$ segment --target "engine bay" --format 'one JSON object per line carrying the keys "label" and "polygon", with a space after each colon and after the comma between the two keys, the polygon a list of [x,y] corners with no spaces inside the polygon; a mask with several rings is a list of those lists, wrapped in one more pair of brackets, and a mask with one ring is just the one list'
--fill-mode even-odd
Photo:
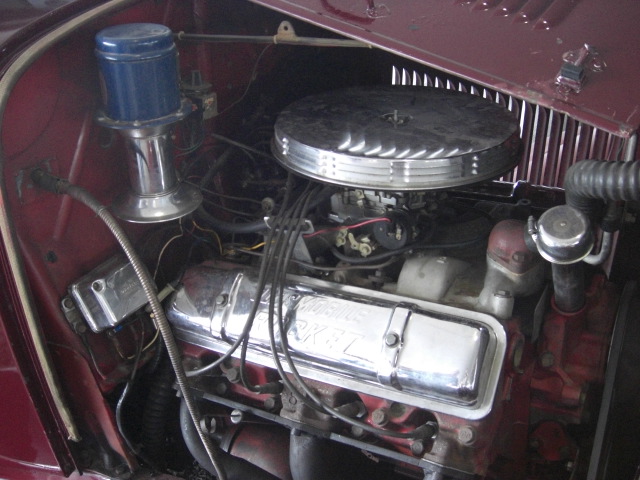
{"label": "engine bay", "polygon": [[[6,190],[29,283],[58,376],[82,434],[73,449],[82,469],[121,479],[163,474],[177,478],[344,479],[594,479],[594,458],[604,454],[603,428],[616,334],[632,312],[621,259],[634,238],[620,229],[634,212],[622,203],[638,201],[637,166],[618,157],[578,162],[563,177],[565,190],[516,178],[531,149],[523,132],[525,103],[423,66],[251,4],[233,9],[230,2],[194,2],[197,7],[145,2],[83,28],[42,56],[17,84],[7,115],[17,121],[4,137]],[[406,67],[447,78],[447,82],[397,82],[397,72]],[[275,31],[293,44],[266,45],[243,30]],[[35,89],[44,94],[24,120],[18,101]],[[37,133],[24,133],[19,126],[32,122]]]}

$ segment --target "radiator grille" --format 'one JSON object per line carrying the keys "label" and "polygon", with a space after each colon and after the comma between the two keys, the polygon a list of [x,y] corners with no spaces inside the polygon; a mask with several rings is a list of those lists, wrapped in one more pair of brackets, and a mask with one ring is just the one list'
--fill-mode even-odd
{"label": "radiator grille", "polygon": [[534,185],[542,185],[550,187],[562,187],[564,180],[564,174],[571,165],[582,159],[602,159],[610,161],[623,161],[626,152],[628,140],[575,120],[569,116],[501,93],[450,77],[420,72],[394,66],[392,70],[392,85],[425,86],[448,89],[471,93],[505,106],[517,116],[524,145],[523,158],[514,170],[500,179],[507,182],[526,181]]}

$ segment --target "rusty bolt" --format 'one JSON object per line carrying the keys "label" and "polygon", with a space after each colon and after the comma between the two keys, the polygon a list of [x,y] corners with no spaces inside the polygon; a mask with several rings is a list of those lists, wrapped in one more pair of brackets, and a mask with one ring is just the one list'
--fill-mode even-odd
{"label": "rusty bolt", "polygon": [[371,420],[376,426],[381,427],[385,426],[389,421],[389,417],[386,409],[378,408],[372,412]]}

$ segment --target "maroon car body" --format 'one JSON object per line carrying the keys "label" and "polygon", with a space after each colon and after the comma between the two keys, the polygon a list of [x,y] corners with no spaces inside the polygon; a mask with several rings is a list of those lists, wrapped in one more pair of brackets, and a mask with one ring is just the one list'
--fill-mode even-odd
{"label": "maroon car body", "polygon": [[[160,478],[183,475],[178,467],[155,469],[129,447],[116,422],[116,403],[137,365],[153,364],[157,343],[147,320],[96,334],[71,324],[61,305],[71,285],[120,250],[116,242],[96,214],[67,197],[39,190],[28,175],[38,167],[83,186],[107,206],[128,188],[124,141],[94,120],[102,102],[94,39],[96,33],[107,26],[143,22],[166,25],[175,33],[273,36],[284,19],[291,22],[300,37],[359,40],[369,48],[322,48],[241,42],[207,43],[177,39],[181,76],[188,79],[196,69],[215,95],[216,114],[203,122],[203,131],[230,138],[268,110],[277,112],[302,96],[345,86],[388,84],[464,89],[507,106],[517,103],[524,152],[517,166],[492,186],[459,194],[465,202],[508,198],[533,202],[535,215],[562,201],[561,189],[568,167],[585,158],[633,162],[638,160],[636,144],[640,120],[638,1],[556,0],[277,0],[43,1],[11,0],[0,5],[1,238],[0,313],[0,477],[21,479],[77,477]],[[587,289],[586,327],[574,325],[574,316],[551,311],[539,342],[508,321],[509,355],[521,355],[524,363],[503,368],[492,421],[469,430],[453,416],[438,418],[443,432],[478,431],[483,435],[472,449],[449,455],[443,476],[462,471],[461,478],[552,478],[559,464],[573,478],[616,478],[617,472],[632,473],[640,463],[639,449],[624,443],[612,454],[605,445],[612,437],[629,435],[639,420],[629,417],[632,394],[614,409],[611,390],[623,391],[616,365],[632,362],[634,357],[624,340],[634,333],[613,333],[614,325],[637,322],[633,285],[640,267],[636,253],[639,232],[635,222],[637,206],[629,202],[613,256]],[[175,222],[176,232],[154,225],[124,224],[156,274],[165,250],[179,264],[191,244],[171,244],[172,234],[203,234],[212,229],[195,222],[187,228]],[[282,440],[261,432],[247,435],[248,448],[238,441],[234,454],[251,461],[251,449],[261,452],[256,463],[279,478],[292,478],[281,451],[273,461],[265,452]],[[214,136],[190,145],[187,131],[178,129],[174,136],[176,165],[180,170],[222,144]],[[407,443],[383,447],[400,453],[389,461],[395,474],[420,472],[404,461],[413,454]],[[124,429],[136,430],[149,385],[142,380]],[[215,182],[222,193],[233,194],[240,181],[230,166]],[[186,362],[206,361],[212,354],[183,340]],[[583,54],[577,86],[563,76],[563,68]],[[563,368],[550,375],[542,357],[551,351],[563,357]],[[567,434],[589,424],[591,444],[576,445]],[[257,396],[231,383],[235,401],[249,405]],[[569,408],[564,401],[588,391],[590,420],[583,405]],[[382,399],[364,400],[370,412],[389,407]],[[625,388],[638,391],[640,375],[630,373]],[[168,443],[169,465],[186,463],[174,459],[175,443]],[[423,457],[441,466],[443,456]],[[167,272],[179,272],[179,265],[169,265]],[[251,375],[267,375],[260,366]],[[370,457],[386,456],[372,448]],[[260,181],[282,180],[275,174]],[[218,248],[209,238],[206,249]],[[494,470],[502,460],[510,466]]]}

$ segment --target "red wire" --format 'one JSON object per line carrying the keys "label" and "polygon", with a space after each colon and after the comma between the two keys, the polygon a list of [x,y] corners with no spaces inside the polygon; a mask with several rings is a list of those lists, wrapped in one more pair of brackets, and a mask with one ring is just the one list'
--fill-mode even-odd
{"label": "red wire", "polygon": [[304,238],[310,238],[317,235],[339,230],[346,229],[351,229],[361,227],[370,224],[380,222],[391,222],[391,220],[384,217],[377,218],[371,219],[352,225],[334,227],[320,230],[310,234],[303,235]]}

